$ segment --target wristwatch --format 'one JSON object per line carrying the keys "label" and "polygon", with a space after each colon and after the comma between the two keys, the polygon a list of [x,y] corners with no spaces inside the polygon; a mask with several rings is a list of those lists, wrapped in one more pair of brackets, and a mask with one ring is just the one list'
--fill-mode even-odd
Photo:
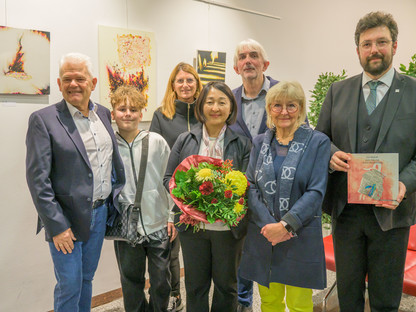
{"label": "wristwatch", "polygon": [[286,222],[282,220],[283,221],[280,221],[287,231],[291,234],[295,236],[296,236],[296,233],[292,227]]}

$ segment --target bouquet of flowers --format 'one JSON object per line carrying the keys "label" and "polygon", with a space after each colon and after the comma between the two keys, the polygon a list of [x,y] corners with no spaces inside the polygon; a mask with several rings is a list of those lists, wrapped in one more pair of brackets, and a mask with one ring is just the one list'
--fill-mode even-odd
{"label": "bouquet of flowers", "polygon": [[170,192],[174,201],[182,212],[179,223],[194,226],[198,231],[200,222],[207,223],[223,222],[231,227],[236,226],[245,215],[247,211],[246,191],[249,185],[246,177],[242,172],[232,169],[232,161],[228,160],[224,161],[206,156],[192,155],[183,160],[176,169],[170,181],[169,186]]}

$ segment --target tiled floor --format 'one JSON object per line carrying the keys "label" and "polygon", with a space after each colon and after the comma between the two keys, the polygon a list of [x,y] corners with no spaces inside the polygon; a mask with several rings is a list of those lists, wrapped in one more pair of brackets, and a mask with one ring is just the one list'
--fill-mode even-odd
{"label": "tiled floor", "polygon": [[[124,312],[123,303],[121,298],[112,302],[102,306],[92,309],[92,312]],[[412,312],[416,311],[416,298],[414,297],[403,294],[400,310],[400,312]],[[329,286],[327,289],[313,292],[314,312],[322,311],[322,303],[323,299],[329,288]],[[253,312],[260,312],[260,298],[258,292],[258,288],[254,286],[254,295]],[[335,273],[327,270],[328,285],[331,286],[335,280]],[[186,294],[184,288],[183,277],[182,280],[181,287],[182,298],[185,299]],[[186,308],[182,311],[186,312]]]}

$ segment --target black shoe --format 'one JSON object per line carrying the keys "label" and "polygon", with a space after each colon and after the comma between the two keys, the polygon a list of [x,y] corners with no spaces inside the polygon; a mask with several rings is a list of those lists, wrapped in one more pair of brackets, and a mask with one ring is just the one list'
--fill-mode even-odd
{"label": "black shoe", "polygon": [[247,307],[240,303],[238,303],[237,312],[252,312],[253,310],[253,308],[251,307]]}

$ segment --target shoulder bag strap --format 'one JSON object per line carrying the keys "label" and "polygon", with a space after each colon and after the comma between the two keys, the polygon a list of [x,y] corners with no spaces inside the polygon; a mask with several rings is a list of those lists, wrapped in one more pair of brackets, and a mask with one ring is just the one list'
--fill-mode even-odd
{"label": "shoulder bag strap", "polygon": [[148,134],[143,138],[142,145],[142,149],[140,166],[139,173],[140,176],[138,178],[136,191],[134,207],[141,207],[141,200],[142,196],[145,177],[146,173],[147,161],[148,157],[149,137],[150,133],[146,133]]}

